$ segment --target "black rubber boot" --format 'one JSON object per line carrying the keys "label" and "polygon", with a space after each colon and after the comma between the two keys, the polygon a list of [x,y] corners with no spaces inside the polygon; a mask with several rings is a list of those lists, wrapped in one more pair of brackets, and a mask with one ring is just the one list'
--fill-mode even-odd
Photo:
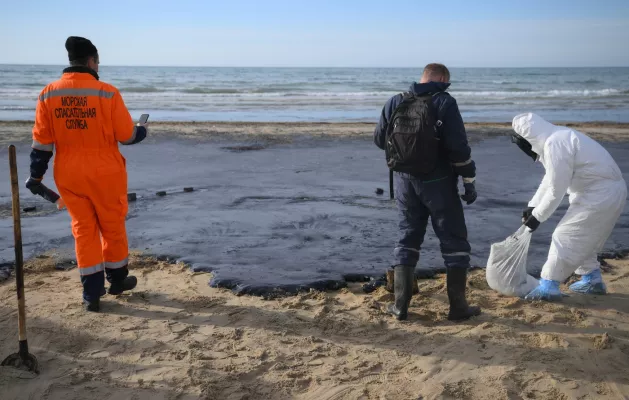
{"label": "black rubber boot", "polygon": [[121,281],[113,281],[110,286],[108,293],[111,295],[119,295],[126,291],[134,289],[137,285],[137,278],[134,276],[128,276]]}
{"label": "black rubber boot", "polygon": [[[395,271],[395,267],[392,267],[386,271],[386,285],[385,289],[390,293],[394,293]],[[417,279],[413,279],[413,295],[418,294],[419,290],[418,286]]]}
{"label": "black rubber boot", "polygon": [[89,312],[99,312],[100,310],[100,300],[98,299],[92,301],[88,301],[84,299],[83,301],[85,310]]}
{"label": "black rubber boot", "polygon": [[390,293],[394,293],[394,279],[395,269],[396,268],[392,267],[386,270],[386,284],[385,289]]}
{"label": "black rubber boot", "polygon": [[394,268],[394,281],[395,303],[388,305],[387,312],[396,317],[399,321],[406,320],[408,316],[408,310],[412,296],[413,282],[415,281],[414,272],[415,266],[399,265]]}
{"label": "black rubber boot", "polygon": [[448,316],[448,320],[453,321],[462,321],[481,314],[481,310],[480,307],[474,306],[469,306],[466,299],[467,268],[455,268],[447,267],[447,290],[450,306],[450,310]]}

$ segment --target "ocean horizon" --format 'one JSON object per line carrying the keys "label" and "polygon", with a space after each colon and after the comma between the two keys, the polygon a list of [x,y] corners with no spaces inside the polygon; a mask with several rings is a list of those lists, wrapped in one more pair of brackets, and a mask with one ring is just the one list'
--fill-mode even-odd
{"label": "ocean horizon", "polygon": [[[135,119],[143,112],[151,113],[151,121],[230,121],[253,122],[374,122],[378,120],[382,107],[388,98],[409,88],[410,84],[420,78],[422,68],[286,67],[153,67],[101,65],[99,73],[101,80],[116,85]],[[451,68],[452,79],[449,93],[456,98],[465,122],[510,122],[514,115],[523,112],[535,112],[552,121],[589,122],[629,122],[629,67],[459,68]],[[59,78],[64,65],[0,65],[0,120],[33,120],[37,96],[46,84]]]}

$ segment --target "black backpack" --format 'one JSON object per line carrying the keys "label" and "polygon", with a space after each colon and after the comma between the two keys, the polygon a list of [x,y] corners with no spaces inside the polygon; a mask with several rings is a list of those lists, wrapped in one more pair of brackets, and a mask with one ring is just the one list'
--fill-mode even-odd
{"label": "black backpack", "polygon": [[394,111],[387,130],[385,151],[388,167],[393,171],[408,173],[414,175],[424,175],[430,173],[436,168],[440,152],[440,141],[438,128],[443,124],[438,117],[438,112],[432,101],[433,94],[419,95],[409,92],[405,92],[401,103]]}

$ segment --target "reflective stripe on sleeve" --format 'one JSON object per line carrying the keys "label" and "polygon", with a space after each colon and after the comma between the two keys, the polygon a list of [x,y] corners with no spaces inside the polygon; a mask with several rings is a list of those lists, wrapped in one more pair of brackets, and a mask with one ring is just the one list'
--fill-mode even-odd
{"label": "reflective stripe on sleeve", "polygon": [[463,178],[463,183],[474,183],[476,179],[475,177],[473,178]]}
{"label": "reflective stripe on sleeve", "polygon": [[132,135],[129,139],[123,142],[120,142],[124,145],[127,145],[132,144],[135,140],[137,136],[137,126],[134,126],[133,130]]}
{"label": "reflective stripe on sleeve", "polygon": [[470,159],[464,162],[456,163],[451,164],[456,167],[462,167],[471,164],[473,160],[470,157]]}
{"label": "reflective stripe on sleeve", "polygon": [[52,144],[43,144],[37,141],[38,140],[33,140],[32,146],[30,146],[34,149],[43,151],[47,151],[52,152],[54,148],[54,145]]}

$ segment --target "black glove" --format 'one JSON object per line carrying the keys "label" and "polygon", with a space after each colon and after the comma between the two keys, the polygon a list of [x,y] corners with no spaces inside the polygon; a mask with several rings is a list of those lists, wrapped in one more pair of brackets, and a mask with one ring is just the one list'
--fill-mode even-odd
{"label": "black glove", "polygon": [[535,217],[531,215],[524,223],[524,225],[528,227],[533,232],[539,227],[540,223]]}
{"label": "black glove", "polygon": [[532,212],[534,209],[534,207],[528,207],[522,211],[522,222],[524,223],[532,216]]}
{"label": "black glove", "polygon": [[461,199],[467,203],[467,205],[469,205],[475,202],[477,198],[477,194],[474,183],[465,183],[464,186],[465,190],[465,194],[461,195]]}
{"label": "black glove", "polygon": [[37,179],[30,177],[29,177],[25,184],[26,188],[30,190],[32,194],[37,195],[41,195],[42,192],[43,194],[43,189],[44,185],[42,183],[41,179]]}
{"label": "black glove", "polygon": [[40,180],[30,177],[26,182],[26,188],[30,190],[34,195],[38,195],[48,201],[52,203],[56,203],[60,196],[56,193],[45,186],[40,179]]}

